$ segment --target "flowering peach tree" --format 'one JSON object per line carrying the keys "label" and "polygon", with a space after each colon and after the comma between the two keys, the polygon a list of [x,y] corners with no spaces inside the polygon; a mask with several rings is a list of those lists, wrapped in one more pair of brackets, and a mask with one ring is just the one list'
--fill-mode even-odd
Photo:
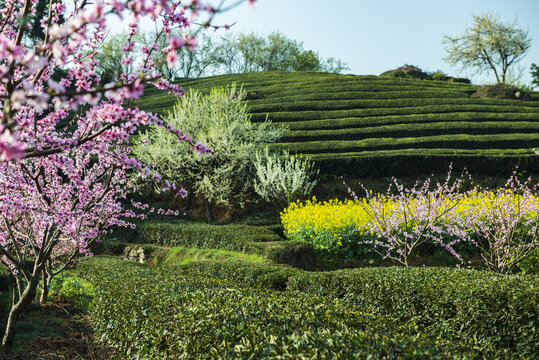
{"label": "flowering peach tree", "polygon": [[372,250],[380,255],[385,259],[390,259],[400,263],[405,266],[409,265],[410,257],[415,253],[417,248],[425,244],[435,244],[457,258],[461,262],[465,261],[455,249],[455,245],[468,238],[466,230],[461,227],[457,213],[466,193],[459,191],[462,185],[463,176],[451,181],[451,167],[445,182],[432,184],[431,178],[410,188],[405,187],[393,177],[386,194],[373,194],[365,188],[366,197],[360,200],[353,191],[349,190],[354,199],[363,209],[370,220],[362,231],[366,234],[371,234],[362,242],[372,246]]}
{"label": "flowering peach tree", "polygon": [[[15,278],[14,297],[2,343],[2,351],[11,351],[17,319],[35,298],[40,282],[45,293],[51,278],[81,256],[89,255],[88,246],[112,226],[130,226],[127,219],[142,216],[124,207],[126,197],[132,189],[127,172],[137,172],[161,182],[161,177],[130,155],[129,139],[139,126],[166,125],[157,117],[133,107],[133,100],[141,96],[147,83],[180,96],[184,90],[162,78],[155,71],[159,60],[173,67],[180,47],[196,47],[195,36],[175,37],[173,31],[188,29],[194,25],[201,29],[209,26],[215,14],[223,10],[197,0],[78,0],[71,2],[56,0],[1,0],[0,14],[0,261],[9,268]],[[129,24],[122,63],[128,66],[117,82],[102,83],[96,72],[98,52],[110,29],[110,23],[124,21]],[[142,56],[135,52],[134,39],[144,18],[153,21],[158,29],[153,44],[141,48]],[[211,152],[203,143],[194,144],[189,136],[167,126],[179,141],[190,142],[193,151],[203,154]],[[30,41],[30,31],[38,23],[44,36],[38,41]],[[187,192],[163,180],[164,187],[184,197]],[[46,11],[41,17],[37,10],[41,2],[46,2]],[[146,205],[133,203],[133,208],[146,209]],[[229,6],[237,6],[242,0]]]}

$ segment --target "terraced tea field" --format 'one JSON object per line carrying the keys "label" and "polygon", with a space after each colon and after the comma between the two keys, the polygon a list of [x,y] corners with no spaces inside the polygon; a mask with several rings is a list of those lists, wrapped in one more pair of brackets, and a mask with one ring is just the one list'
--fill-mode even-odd
{"label": "terraced tea field", "polygon": [[[223,86],[234,82],[242,85],[248,93],[248,104],[254,122],[264,121],[268,117],[274,124],[287,126],[289,130],[279,143],[270,145],[274,149],[287,149],[294,153],[306,154],[318,163],[323,173],[336,175],[371,176],[404,175],[446,171],[450,161],[457,168],[467,167],[471,171],[494,175],[509,172],[516,165],[533,173],[539,173],[539,156],[534,155],[531,149],[539,146],[539,93],[532,93],[533,101],[469,98],[478,86],[458,83],[371,76],[342,75],[306,72],[265,72],[217,76],[200,79],[186,80],[179,82],[187,90],[191,88],[206,92],[214,86]],[[162,113],[174,104],[175,98],[155,89],[148,89],[139,106],[148,111]]]}

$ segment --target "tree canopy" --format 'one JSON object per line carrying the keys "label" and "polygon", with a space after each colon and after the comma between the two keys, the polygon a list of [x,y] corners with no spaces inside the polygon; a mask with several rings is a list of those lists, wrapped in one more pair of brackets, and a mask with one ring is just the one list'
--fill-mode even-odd
{"label": "tree canopy", "polygon": [[503,23],[496,14],[489,13],[479,15],[474,15],[472,25],[466,28],[463,34],[455,37],[445,36],[443,41],[447,54],[444,60],[455,66],[460,65],[462,70],[473,68],[481,72],[493,72],[498,83],[505,83],[509,68],[519,62],[529,49],[531,42],[528,32],[517,27],[516,20],[511,23]]}

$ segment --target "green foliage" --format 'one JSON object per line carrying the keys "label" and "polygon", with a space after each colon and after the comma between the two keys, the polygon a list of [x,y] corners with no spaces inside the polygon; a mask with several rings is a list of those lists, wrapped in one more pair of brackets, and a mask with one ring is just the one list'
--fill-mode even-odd
{"label": "green foliage", "polygon": [[524,357],[531,357],[539,352],[539,346],[536,335],[537,322],[539,314],[539,283],[534,276],[501,275],[484,272],[435,268],[367,268],[369,269],[346,270],[323,273],[303,273],[290,278],[287,289],[303,291],[315,295],[341,299],[355,308],[390,316],[400,320],[414,319],[434,333],[438,333],[448,339],[457,339],[474,343],[483,348],[508,349]]}
{"label": "green foliage", "polygon": [[520,262],[517,266],[524,274],[530,274],[539,275],[539,249],[537,249],[534,251]]}
{"label": "green foliage", "polygon": [[423,334],[413,321],[397,323],[390,319],[356,310],[340,301],[298,293],[281,293],[267,290],[239,288],[232,283],[208,277],[185,276],[176,268],[152,269],[124,262],[110,261],[107,266],[96,266],[84,276],[93,282],[97,289],[91,311],[95,329],[102,339],[127,356],[143,359],[216,358],[224,359],[241,358],[323,359],[348,358],[406,359],[493,358],[495,354],[484,352]]}
{"label": "green foliage", "polygon": [[[176,50],[178,58],[176,64],[170,67],[165,58],[165,54],[161,51],[153,53],[156,64],[156,71],[162,76],[170,81],[176,81],[182,78],[198,78],[202,76],[214,74],[218,71],[222,60],[221,56],[223,49],[223,43],[219,41],[214,37],[205,32],[199,32],[196,36],[196,47],[192,48],[185,46]],[[161,49],[169,45],[165,37],[159,36],[159,32],[148,32],[142,34],[140,41],[150,48],[155,41]],[[185,34],[173,29],[173,34],[181,39]]]}
{"label": "green foliage", "polygon": [[286,290],[287,283],[289,278],[301,272],[301,270],[286,266],[278,265],[256,264],[239,261],[229,261],[225,262],[194,262],[184,266],[179,266],[175,268],[175,273],[182,276],[195,277],[208,277],[220,279],[236,284],[235,286],[283,291]]}
{"label": "green foliage", "polygon": [[212,89],[207,96],[193,91],[183,98],[179,98],[173,109],[166,114],[165,119],[166,123],[184,134],[190,134],[195,142],[201,142],[212,149],[216,155],[200,155],[193,152],[188,144],[178,142],[177,136],[162,128],[154,128],[140,135],[138,144],[132,150],[139,158],[148,163],[156,164],[156,170],[166,178],[177,184],[191,184],[194,193],[204,198],[207,205],[209,222],[213,221],[212,207],[216,204],[243,206],[252,190],[253,164],[257,152],[262,148],[263,144],[277,140],[284,132],[283,128],[273,127],[269,121],[256,124],[251,123],[245,104],[240,101],[246,96],[244,90],[233,87]]}
{"label": "green foliage", "polygon": [[95,294],[92,284],[78,277],[67,276],[66,273],[62,273],[52,279],[49,289],[51,295],[62,295],[70,299],[79,309],[88,310],[90,304]]}
{"label": "green foliage", "polygon": [[533,62],[530,68],[530,73],[532,77],[532,86],[537,87],[539,87],[539,66],[538,66],[534,63]]}
{"label": "green foliage", "polygon": [[296,156],[292,156],[285,150],[281,154],[275,153],[269,153],[266,147],[264,151],[256,154],[254,165],[256,173],[254,184],[254,189],[256,193],[269,203],[272,204],[280,210],[284,209],[289,203],[298,200],[302,200],[309,198],[316,183],[316,177],[318,173],[314,168],[313,164],[309,159]]}
{"label": "green foliage", "polygon": [[474,68],[481,72],[488,71],[493,71],[498,83],[505,83],[508,70],[510,66],[516,64],[527,52],[531,44],[531,40],[527,32],[517,27],[516,20],[512,23],[504,23],[495,15],[491,13],[486,13],[481,15],[474,15],[472,26],[466,29],[463,35],[455,37],[445,36],[443,43],[446,47],[447,55],[444,59],[452,65],[461,64],[461,69]]}
{"label": "green foliage", "polygon": [[320,265],[319,258],[313,246],[303,242],[289,241],[285,241],[266,248],[265,253],[266,258],[276,264],[285,264],[299,268],[309,270],[314,270],[319,267],[323,267],[325,268],[326,264]]}
{"label": "green foliage", "polygon": [[260,247],[255,243],[271,242],[283,240],[277,234],[263,227],[236,224],[224,225],[215,225],[202,223],[186,222],[154,222],[146,221],[137,226],[134,239],[136,242],[161,245],[194,247],[205,248],[215,248],[234,251],[259,252]]}
{"label": "green foliage", "polygon": [[537,169],[539,165],[539,160],[536,155],[530,154],[530,149],[501,149],[469,150],[437,149],[412,149],[368,151],[367,153],[355,152],[328,154],[314,154],[310,156],[324,174],[338,174],[344,176],[360,178],[394,176],[415,176],[419,174],[436,173],[440,174],[446,172],[449,164],[453,164],[454,169],[466,169],[473,173],[495,176],[505,176],[513,171],[516,163],[523,169]]}
{"label": "green foliage", "polygon": [[128,45],[127,38],[128,40],[128,34],[118,34],[110,35],[107,38],[103,43],[95,59],[99,64],[96,70],[103,84],[119,81],[122,73],[130,71],[131,65],[124,65],[122,62],[126,55],[122,50],[123,47]]}
{"label": "green foliage", "polygon": [[320,71],[334,73],[341,73],[349,68],[345,62],[333,58],[323,59],[315,51],[309,50],[304,50],[303,43],[289,38],[277,31],[266,36],[253,33],[245,34],[231,35],[222,37],[220,43],[221,61],[222,67],[226,73],[236,73],[278,70],[287,71]]}

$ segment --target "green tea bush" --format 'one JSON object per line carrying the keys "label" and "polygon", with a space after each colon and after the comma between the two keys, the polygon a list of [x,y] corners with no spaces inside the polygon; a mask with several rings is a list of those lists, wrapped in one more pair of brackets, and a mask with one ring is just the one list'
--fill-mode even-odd
{"label": "green tea bush", "polygon": [[476,135],[493,134],[527,133],[535,131],[538,123],[529,121],[484,121],[480,122],[460,121],[455,121],[451,122],[436,122],[401,124],[383,125],[372,127],[364,127],[340,129],[293,130],[286,133],[282,140],[284,142],[299,142],[323,140],[357,140],[366,138],[409,137],[418,137],[439,135],[460,134]]}
{"label": "green tea bush", "polygon": [[355,359],[359,358],[392,359],[438,359],[457,358],[468,359],[501,358],[500,354],[490,353],[427,335],[421,332],[413,321],[401,322],[356,310],[340,301],[299,293],[283,293],[251,288],[239,288],[231,283],[208,277],[181,276],[175,268],[152,269],[123,262],[110,262],[108,267],[99,265],[85,275],[96,287],[96,295],[92,304],[91,313],[95,329],[100,338],[130,358],[145,359],[239,359]]}
{"label": "green tea bush", "polygon": [[443,123],[447,124],[453,122],[477,123],[486,122],[512,122],[523,121],[535,123],[539,120],[539,112],[533,113],[517,113],[469,112],[451,112],[447,113],[418,114],[400,115],[402,116],[393,115],[370,117],[369,116],[361,117],[328,118],[317,120],[303,120],[286,122],[291,130],[315,130],[320,129],[324,130],[335,129],[360,128],[370,127],[374,131],[377,127],[391,125],[398,125],[407,126],[416,124]]}
{"label": "green tea bush", "polygon": [[[475,104],[449,105],[443,104],[406,107],[387,107],[356,109],[335,110],[301,111],[289,111],[271,112],[270,119],[275,123],[302,120],[309,120],[333,119],[353,117],[385,116],[392,115],[436,114],[459,112],[465,112],[494,113],[498,112],[523,114],[537,112],[537,108],[510,104],[505,104],[488,105],[477,103]],[[266,121],[267,112],[263,113],[253,113],[251,119],[254,122]]]}
{"label": "green tea bush", "polygon": [[518,265],[518,267],[523,273],[528,274],[532,274],[539,275],[539,249],[537,249],[533,252],[527,257],[521,261]]}
{"label": "green tea bush", "polygon": [[[468,98],[455,98],[435,97],[433,98],[421,98],[417,99],[413,98],[387,99],[362,99],[348,100],[306,101],[282,102],[271,104],[250,105],[250,109],[253,113],[262,112],[300,111],[317,110],[330,110],[363,109],[383,108],[431,106],[444,105],[455,105],[453,106],[479,104],[485,107],[499,105],[514,106],[513,102],[500,99],[482,99],[480,102],[476,100]],[[527,104],[523,108],[537,108],[539,105],[535,103]]]}
{"label": "green tea bush", "polygon": [[[490,149],[494,148],[503,149],[518,149],[523,147],[539,147],[539,134],[519,133],[515,134],[493,134],[473,135],[463,134],[439,135],[419,137],[399,137],[393,138],[387,137],[362,139],[358,140],[331,140],[272,144],[268,147],[272,150],[283,150],[288,149],[292,152],[296,152],[304,154],[329,153],[358,152],[399,149],[427,149],[431,148],[466,149]],[[528,145],[524,146],[523,141]]]}
{"label": "green tea bush", "polygon": [[403,321],[413,319],[433,333],[441,334],[444,338],[467,341],[484,348],[506,349],[522,356],[531,358],[539,352],[539,344],[537,330],[539,323],[539,279],[533,276],[501,275],[485,272],[436,268],[370,268],[317,273],[300,273],[290,278],[287,289],[306,292],[314,295],[340,299],[355,308],[388,316]]}
{"label": "green tea bush", "polygon": [[135,240],[141,243],[148,243],[160,245],[193,247],[208,248],[217,248],[227,250],[251,252],[255,252],[258,247],[253,243],[262,242],[270,242],[283,240],[277,234],[263,227],[236,224],[222,225],[215,225],[203,223],[187,222],[164,222],[154,221],[141,223],[137,226]]}
{"label": "green tea bush", "polygon": [[69,299],[79,308],[87,311],[95,293],[93,287],[90,283],[78,277],[67,276],[65,273],[62,273],[52,279],[50,287],[50,295],[62,295]]}
{"label": "green tea bush", "polygon": [[508,150],[499,150],[500,154],[496,155],[491,151],[479,151],[475,154],[461,150],[445,149],[414,149],[391,151],[382,150],[371,152],[367,155],[356,153],[334,154],[313,154],[311,158],[319,168],[321,174],[329,175],[334,174],[359,178],[364,177],[405,176],[415,176],[419,174],[438,173],[444,173],[451,162],[454,169],[461,170],[465,168],[472,173],[479,172],[483,174],[496,176],[501,175],[505,176],[513,171],[516,163],[522,169],[536,169],[539,165],[539,158],[535,155],[527,155],[529,149],[516,150],[514,154]]}
{"label": "green tea bush", "polygon": [[229,281],[241,287],[247,287],[277,290],[281,291],[286,290],[288,279],[292,276],[302,271],[301,270],[286,266],[245,263],[236,261],[234,262],[226,262],[193,262],[189,264],[175,267],[174,272],[179,275],[193,277],[191,276],[211,277]]}

